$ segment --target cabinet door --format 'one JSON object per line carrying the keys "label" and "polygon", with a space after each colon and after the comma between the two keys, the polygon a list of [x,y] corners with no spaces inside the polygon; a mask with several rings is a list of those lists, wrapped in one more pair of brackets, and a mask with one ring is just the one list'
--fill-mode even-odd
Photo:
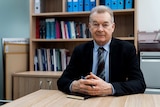
{"label": "cabinet door", "polygon": [[39,83],[39,79],[30,77],[13,77],[13,99],[16,99],[23,96],[38,90],[40,89]]}
{"label": "cabinet door", "polygon": [[36,91],[40,89],[57,89],[57,78],[53,78],[49,77],[51,78],[43,77],[24,77],[18,76],[20,77],[15,76],[14,78],[13,76],[13,99],[17,99],[18,98],[26,95]]}

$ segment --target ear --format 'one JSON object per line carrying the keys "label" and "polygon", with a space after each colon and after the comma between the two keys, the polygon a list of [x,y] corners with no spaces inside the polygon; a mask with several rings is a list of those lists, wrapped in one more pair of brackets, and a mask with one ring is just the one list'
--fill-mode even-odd
{"label": "ear", "polygon": [[114,22],[112,25],[112,32],[114,32],[115,27],[116,27]]}
{"label": "ear", "polygon": [[89,23],[88,26],[89,32],[91,28],[91,23]]}

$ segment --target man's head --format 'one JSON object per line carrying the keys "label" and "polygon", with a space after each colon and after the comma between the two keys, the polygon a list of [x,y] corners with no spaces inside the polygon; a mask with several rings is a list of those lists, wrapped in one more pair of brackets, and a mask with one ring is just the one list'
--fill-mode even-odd
{"label": "man's head", "polygon": [[115,27],[114,18],[112,10],[108,7],[104,6],[96,6],[96,7],[92,9],[89,17],[89,29],[93,38],[96,42],[98,45],[102,46],[106,44],[112,37],[112,33],[114,32]]}

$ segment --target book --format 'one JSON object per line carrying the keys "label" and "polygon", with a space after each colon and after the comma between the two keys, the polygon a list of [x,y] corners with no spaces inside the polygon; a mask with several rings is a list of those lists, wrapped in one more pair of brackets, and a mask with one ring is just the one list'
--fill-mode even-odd
{"label": "book", "polygon": [[88,95],[87,95],[79,93],[71,93],[67,95],[67,98],[75,99],[80,100],[84,100],[92,97],[94,96]]}

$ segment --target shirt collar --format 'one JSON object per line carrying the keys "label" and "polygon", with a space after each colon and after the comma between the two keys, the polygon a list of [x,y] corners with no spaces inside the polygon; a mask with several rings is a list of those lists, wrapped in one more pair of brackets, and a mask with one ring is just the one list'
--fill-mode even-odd
{"label": "shirt collar", "polygon": [[[110,49],[111,38],[108,43],[107,43],[103,46],[102,46],[108,53]],[[99,47],[102,47],[98,45],[95,41],[94,39],[94,51],[97,51]]]}

